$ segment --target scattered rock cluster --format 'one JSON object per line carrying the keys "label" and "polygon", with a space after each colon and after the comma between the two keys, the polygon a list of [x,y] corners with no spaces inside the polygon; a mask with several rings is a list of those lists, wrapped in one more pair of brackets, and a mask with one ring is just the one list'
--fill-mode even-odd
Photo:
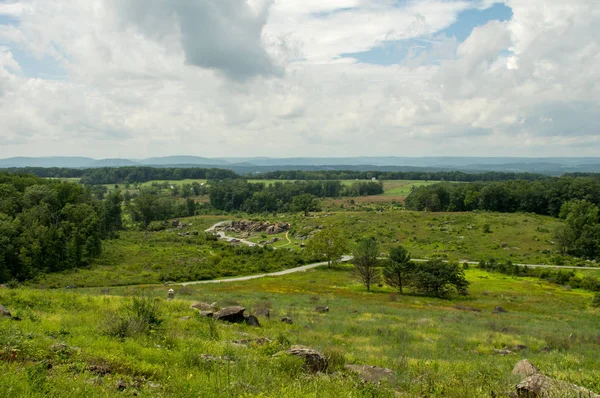
{"label": "scattered rock cluster", "polygon": [[216,303],[211,304],[203,303],[193,303],[191,308],[199,310],[199,314],[204,317],[212,317],[213,319],[232,323],[245,323],[251,326],[257,327],[261,326],[258,318],[254,315],[245,314],[245,308],[240,306],[232,306],[219,309],[218,308]]}
{"label": "scattered rock cluster", "polygon": [[233,221],[230,225],[226,225],[217,227],[217,231],[218,230],[226,232],[249,233],[256,233],[263,232],[267,234],[276,234],[285,232],[289,231],[290,227],[289,223],[280,222],[276,223],[247,221],[243,220],[241,221]]}

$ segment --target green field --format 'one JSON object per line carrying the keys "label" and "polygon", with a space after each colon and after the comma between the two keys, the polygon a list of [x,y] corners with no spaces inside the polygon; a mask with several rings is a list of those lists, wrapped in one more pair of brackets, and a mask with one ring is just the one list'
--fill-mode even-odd
{"label": "green field", "polygon": [[[67,290],[0,289],[0,302],[23,320],[0,319],[0,396],[106,397],[118,394],[148,396],[207,397],[407,397],[421,396],[476,397],[506,396],[522,378],[511,374],[512,366],[526,357],[549,376],[600,391],[598,320],[600,312],[589,307],[592,294],[577,290],[569,291],[535,279],[507,277],[472,269],[465,272],[471,284],[469,297],[445,300],[409,295],[400,297],[387,288],[377,288],[370,294],[355,282],[348,268],[322,269],[282,277],[219,285],[174,286],[176,300],[165,302],[167,286]],[[116,315],[123,315],[133,296],[157,297],[162,324],[148,333],[140,332],[124,338],[114,337]],[[258,308],[271,308],[271,320],[260,318],[262,328],[221,323],[198,317],[188,306],[196,300],[222,305],[243,305],[249,313]],[[284,355],[272,356],[293,344],[300,344],[315,348],[330,358],[330,373],[315,375],[303,370],[301,361]],[[362,381],[344,368],[345,364],[374,365],[391,369],[394,376],[380,385]],[[231,341],[264,337],[271,343],[239,345]],[[312,310],[316,305],[329,306],[330,312],[319,315]],[[292,317],[294,325],[278,322],[282,316]],[[492,314],[496,306],[503,306],[509,313]],[[458,310],[457,305],[475,308],[482,312]],[[507,348],[514,353],[499,356],[496,351]],[[526,346],[520,351],[513,349],[517,345]],[[126,390],[119,394],[118,385]]]}
{"label": "green field", "polygon": [[384,181],[384,191],[383,195],[388,196],[397,196],[406,197],[411,193],[412,189],[418,187],[431,185],[440,182],[438,181],[424,181],[402,180],[398,180],[396,181]]}
{"label": "green field", "polygon": [[[415,187],[430,185],[439,181],[396,180],[391,181],[383,181],[384,187],[384,194],[380,195],[382,196],[406,197],[411,191]],[[179,186],[196,182],[200,184],[206,184],[208,180],[202,179],[186,179],[182,180],[177,180],[173,181],[169,180],[154,180],[138,184],[129,184],[129,190],[135,190],[134,186],[143,187],[149,187],[155,184],[163,184],[167,183],[173,186]],[[247,182],[256,183],[262,183],[266,185],[271,185],[277,182],[285,183],[286,182],[293,182],[293,180],[272,180],[250,179]],[[126,189],[126,184],[103,184],[110,190],[115,189],[115,185],[122,190]],[[342,184],[349,186],[360,180],[341,180]],[[73,180],[78,181],[78,179],[70,179]]]}

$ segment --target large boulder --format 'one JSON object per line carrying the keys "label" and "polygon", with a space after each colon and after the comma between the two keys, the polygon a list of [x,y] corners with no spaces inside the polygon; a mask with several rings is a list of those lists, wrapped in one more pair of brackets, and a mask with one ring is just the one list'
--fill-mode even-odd
{"label": "large boulder", "polygon": [[7,317],[12,317],[12,315],[8,309],[2,305],[0,305],[0,317],[6,316]]}
{"label": "large boulder", "polygon": [[594,393],[584,388],[565,382],[555,380],[540,373],[538,373],[528,377],[518,384],[516,386],[516,392],[518,397],[523,398],[544,398],[575,397],[600,398],[600,395]]}
{"label": "large boulder", "polygon": [[522,377],[528,377],[533,375],[539,373],[539,370],[530,362],[526,359],[523,359],[517,363],[513,369],[512,374],[521,376]]}
{"label": "large boulder", "polygon": [[520,398],[530,398],[575,397],[600,398],[600,395],[594,393],[586,389],[570,383],[563,381],[556,380],[544,375],[532,364],[528,360],[524,359],[517,363],[514,368],[512,373],[526,378],[516,385],[516,396]]}
{"label": "large boulder", "polygon": [[355,373],[362,379],[369,382],[376,383],[380,383],[383,381],[391,383],[394,378],[394,373],[392,370],[375,366],[363,365],[346,365],[345,368],[350,371]]}
{"label": "large boulder", "polygon": [[246,321],[244,314],[245,308],[240,306],[233,306],[224,308],[217,312],[213,314],[213,318],[217,320],[227,321],[233,323],[241,323]]}
{"label": "large boulder", "polygon": [[317,351],[311,348],[303,346],[298,345],[294,345],[286,352],[290,355],[300,357],[304,359],[305,364],[305,368],[310,371],[315,373],[320,372],[325,372],[328,367],[328,359],[324,355]]}

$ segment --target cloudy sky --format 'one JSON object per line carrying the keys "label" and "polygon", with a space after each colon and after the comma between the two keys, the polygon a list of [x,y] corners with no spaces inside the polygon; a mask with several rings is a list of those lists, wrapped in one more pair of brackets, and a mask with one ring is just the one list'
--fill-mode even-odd
{"label": "cloudy sky", "polygon": [[77,156],[134,158],[181,154],[203,156],[353,156],[368,155],[425,156],[600,156],[600,2],[596,0],[97,0],[0,0],[0,158],[15,156]]}

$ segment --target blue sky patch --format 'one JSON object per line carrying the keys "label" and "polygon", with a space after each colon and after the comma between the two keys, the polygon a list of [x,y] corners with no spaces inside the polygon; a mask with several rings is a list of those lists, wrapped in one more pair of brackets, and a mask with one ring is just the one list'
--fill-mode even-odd
{"label": "blue sky patch", "polygon": [[12,16],[1,14],[0,15],[0,25],[15,25],[19,24],[19,19],[16,18]]}
{"label": "blue sky patch", "polygon": [[511,19],[513,14],[511,8],[503,4],[496,3],[491,7],[483,10],[473,9],[467,10],[459,14],[456,22],[449,27],[439,32],[451,37],[456,37],[459,43],[465,41],[475,27],[482,26],[491,20],[495,20],[503,22]]}
{"label": "blue sky patch", "polygon": [[[366,63],[380,65],[392,65],[401,63],[408,58],[413,57],[424,51],[430,51],[433,46],[434,37],[425,37],[405,40],[391,41],[384,42],[380,46],[372,48],[366,51],[351,53],[345,53],[340,55],[341,58],[352,58],[361,63]],[[449,27],[438,32],[437,31],[435,36],[441,36],[452,37],[456,39],[458,44],[466,40],[474,28],[483,25],[492,20],[505,21],[512,19],[512,10],[504,4],[494,4],[493,6],[483,10],[473,9],[467,10],[459,14],[455,23]],[[438,63],[435,58],[428,57],[430,63]]]}
{"label": "blue sky patch", "polygon": [[20,66],[23,75],[29,78],[42,78],[48,80],[65,80],[67,76],[67,73],[61,64],[56,60],[50,56],[46,56],[40,59],[36,58],[25,52],[24,52],[17,48],[11,46],[11,51],[15,60]]}

